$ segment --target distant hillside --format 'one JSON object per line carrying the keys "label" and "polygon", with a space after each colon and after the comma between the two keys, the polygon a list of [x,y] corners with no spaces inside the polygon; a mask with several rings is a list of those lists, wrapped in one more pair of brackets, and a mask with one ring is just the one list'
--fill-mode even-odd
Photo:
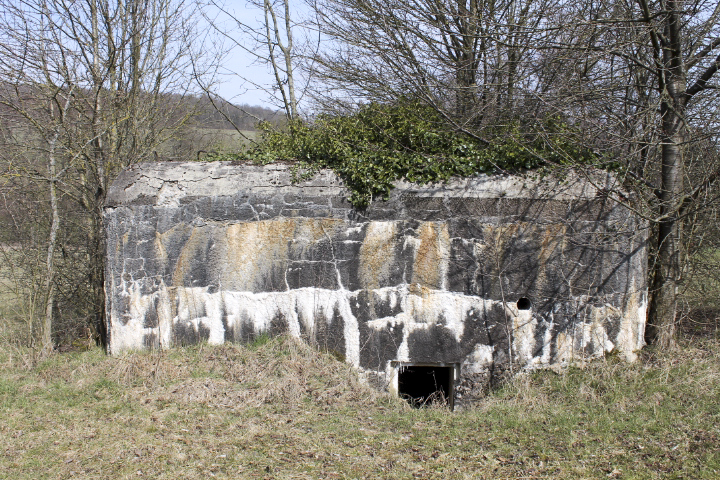
{"label": "distant hillside", "polygon": [[284,113],[275,109],[258,106],[253,106],[244,104],[236,105],[222,99],[214,99],[212,103],[207,97],[193,97],[194,107],[198,114],[194,119],[197,126],[203,128],[224,129],[255,130],[258,122],[263,121],[278,125],[284,123],[285,119]]}
{"label": "distant hillside", "polygon": [[[273,108],[243,104],[236,105],[221,98],[215,98],[211,101],[206,95],[199,96],[173,93],[163,94],[164,101],[163,106],[168,112],[168,119],[178,119],[188,114],[192,119],[189,127],[228,130],[255,131],[258,123],[264,121],[276,125],[282,125],[285,121],[285,115],[283,111]],[[32,85],[21,86],[17,89],[12,85],[0,82],[0,87],[6,100],[11,101],[17,100],[24,103],[24,108],[33,107],[39,108],[38,112],[32,112],[38,115],[42,115],[41,111],[43,107],[42,99],[46,98],[47,92],[35,91],[39,87]],[[15,110],[0,102],[0,126],[14,129],[26,123]]]}

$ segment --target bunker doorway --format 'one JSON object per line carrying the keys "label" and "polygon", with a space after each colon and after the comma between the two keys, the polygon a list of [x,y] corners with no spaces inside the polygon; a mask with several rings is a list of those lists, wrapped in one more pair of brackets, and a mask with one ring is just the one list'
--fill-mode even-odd
{"label": "bunker doorway", "polygon": [[455,367],[451,365],[413,365],[404,364],[397,367],[398,394],[412,405],[417,408],[436,403],[445,404],[452,410],[454,406],[454,395]]}

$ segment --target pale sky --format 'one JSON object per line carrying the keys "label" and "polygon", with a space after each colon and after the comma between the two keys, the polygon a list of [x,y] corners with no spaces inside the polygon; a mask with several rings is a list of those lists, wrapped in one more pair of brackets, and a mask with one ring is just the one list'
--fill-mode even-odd
{"label": "pale sky", "polygon": [[[221,61],[222,71],[217,89],[219,94],[232,103],[264,106],[270,108],[279,108],[279,105],[273,104],[270,95],[248,82],[244,81],[242,77],[268,88],[275,82],[269,65],[260,64],[252,55],[238,46],[234,46],[224,57]],[[226,0],[226,10],[233,12],[236,18],[249,25],[262,25],[263,12],[261,8],[249,4],[244,0]],[[254,40],[235,29],[232,21],[227,16],[221,17],[219,23],[232,32],[236,32],[239,34],[233,37],[237,42],[241,42],[250,49],[254,44]],[[225,48],[233,47],[232,41],[225,39]],[[291,0],[291,2],[301,6],[302,2]],[[261,52],[266,53],[263,48]]]}

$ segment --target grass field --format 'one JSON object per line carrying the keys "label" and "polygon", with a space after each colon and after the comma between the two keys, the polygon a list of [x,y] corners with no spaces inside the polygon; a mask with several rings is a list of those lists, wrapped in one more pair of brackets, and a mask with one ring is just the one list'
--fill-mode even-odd
{"label": "grass field", "polygon": [[257,140],[260,132],[252,130],[243,130],[239,132],[232,129],[221,129],[199,128],[197,130],[199,134],[213,138],[221,145],[223,145],[227,148],[235,148],[245,146],[249,143],[249,140]]}
{"label": "grass field", "polygon": [[180,160],[184,161],[201,159],[206,159],[208,153],[237,153],[250,147],[260,134],[256,131],[244,130],[240,132],[229,129],[197,128],[191,128],[181,138],[169,140],[158,146],[157,151],[159,160]]}
{"label": "grass field", "polygon": [[198,144],[209,144],[205,148],[209,151],[220,153],[235,153],[243,150],[251,146],[259,137],[259,132],[255,131],[244,130],[240,132],[230,129],[196,128],[194,134],[198,139]]}
{"label": "grass field", "polygon": [[375,392],[358,381],[350,367],[293,340],[282,338],[247,346],[194,347],[162,353],[134,353],[112,359],[96,348],[37,359],[27,349],[3,348],[0,354],[0,478],[261,478],[266,479],[357,478],[502,478],[525,479],[550,478],[720,478],[720,347],[716,340],[696,341],[675,352],[644,352],[641,361],[630,366],[611,357],[582,369],[571,369],[561,375],[545,371],[519,378],[471,410],[452,413],[441,407],[413,409],[397,398]]}

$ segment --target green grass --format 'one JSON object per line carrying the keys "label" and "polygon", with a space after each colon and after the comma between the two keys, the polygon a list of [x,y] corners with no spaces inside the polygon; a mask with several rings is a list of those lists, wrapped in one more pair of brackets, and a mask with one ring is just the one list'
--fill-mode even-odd
{"label": "green grass", "polygon": [[644,352],[640,362],[630,365],[611,358],[560,374],[544,371],[521,377],[488,397],[474,409],[452,413],[440,407],[413,409],[400,400],[374,391],[359,382],[351,369],[328,354],[322,354],[288,339],[274,339],[251,346],[192,347],[163,353],[136,353],[108,358],[99,350],[54,355],[40,361],[19,348],[0,358],[0,439],[0,478],[327,478],[526,478],[628,478],[720,478],[720,344],[704,341],[673,352]]}
{"label": "green grass", "polygon": [[233,129],[222,129],[198,128],[195,135],[212,140],[210,148],[214,151],[225,152],[234,152],[250,145],[253,141],[257,141],[259,136],[259,132],[252,130],[245,130],[238,132]]}

